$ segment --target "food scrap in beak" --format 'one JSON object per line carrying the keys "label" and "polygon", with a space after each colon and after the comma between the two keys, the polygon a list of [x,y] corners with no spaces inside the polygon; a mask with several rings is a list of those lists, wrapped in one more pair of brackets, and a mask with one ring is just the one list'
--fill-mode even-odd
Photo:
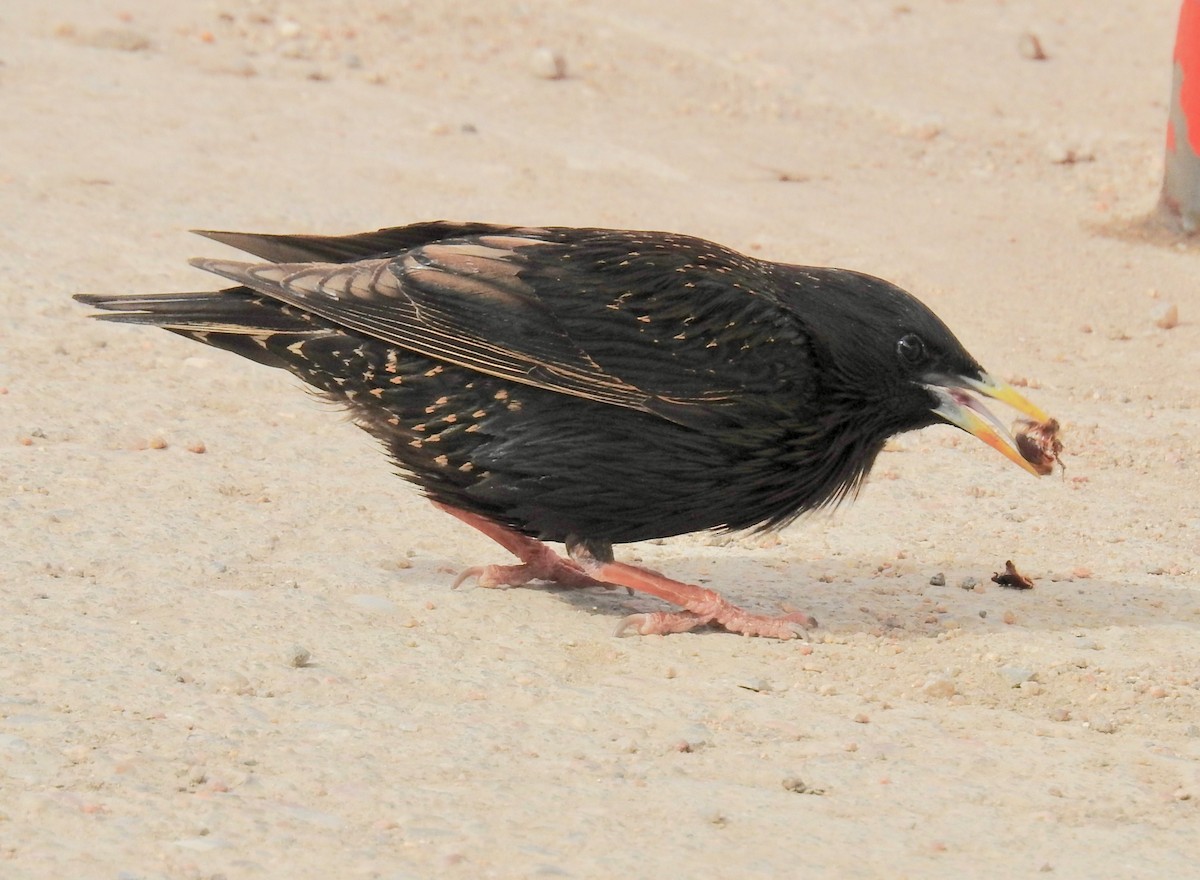
{"label": "food scrap in beak", "polygon": [[1041,422],[1036,422],[1025,419],[1018,420],[1014,425],[1014,435],[1017,447],[1023,457],[1027,461],[1042,475],[1052,473],[1056,462],[1065,469],[1060,456],[1063,446],[1058,437],[1060,426],[1056,419],[1051,418]]}
{"label": "food scrap in beak", "polygon": [[[981,372],[978,378],[967,376],[939,377],[925,385],[940,401],[933,411],[946,421],[974,435],[1032,474],[1040,476],[1050,473],[1063,447],[1057,436],[1060,429],[1059,424],[1008,384]],[[1017,439],[971,392],[1006,403],[1032,419],[1021,421]]]}

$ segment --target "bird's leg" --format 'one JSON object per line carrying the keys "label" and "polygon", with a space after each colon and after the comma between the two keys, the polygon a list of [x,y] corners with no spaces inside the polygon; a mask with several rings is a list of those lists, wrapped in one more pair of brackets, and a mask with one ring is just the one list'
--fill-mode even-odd
{"label": "bird's leg", "polygon": [[651,595],[683,608],[682,612],[658,612],[630,615],[619,624],[616,634],[620,635],[631,629],[643,635],[685,632],[707,624],[715,624],[731,632],[752,636],[788,639],[804,636],[806,631],[817,625],[814,618],[799,612],[791,612],[778,617],[752,614],[730,603],[714,591],[696,585],[674,580],[651,570],[624,563],[596,558],[585,545],[568,542],[568,551],[584,572],[598,580]]}
{"label": "bird's leg", "polygon": [[543,543],[478,515],[433,501],[435,506],[491,538],[522,561],[517,565],[491,565],[471,567],[460,573],[453,584],[454,589],[470,578],[475,577],[479,585],[485,587],[520,586],[534,580],[550,581],[565,587],[610,586],[588,576],[575,561],[561,557]]}

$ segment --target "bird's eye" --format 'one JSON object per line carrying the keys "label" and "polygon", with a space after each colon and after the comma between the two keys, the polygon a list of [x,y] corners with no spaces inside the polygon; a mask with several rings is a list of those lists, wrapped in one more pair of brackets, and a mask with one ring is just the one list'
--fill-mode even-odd
{"label": "bird's eye", "polygon": [[923,340],[915,334],[907,334],[897,342],[897,353],[901,360],[911,365],[919,365],[928,358]]}

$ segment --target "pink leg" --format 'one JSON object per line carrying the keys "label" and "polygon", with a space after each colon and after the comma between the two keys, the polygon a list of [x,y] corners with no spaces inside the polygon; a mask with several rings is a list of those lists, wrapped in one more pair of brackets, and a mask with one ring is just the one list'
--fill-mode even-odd
{"label": "pink leg", "polygon": [[484,587],[521,586],[533,580],[550,581],[566,587],[611,587],[588,576],[576,562],[561,557],[541,542],[474,514],[434,502],[435,506],[488,536],[521,560],[521,564],[508,566],[492,565],[471,567],[460,573],[451,588],[456,588],[469,578],[475,577],[479,585]]}
{"label": "pink leg", "polygon": [[522,564],[505,566],[491,565],[468,568],[456,578],[454,588],[474,576],[483,587],[519,586],[534,580],[545,580],[569,587],[622,587],[654,596],[684,609],[678,612],[655,612],[630,615],[621,622],[615,634],[620,635],[630,629],[643,635],[685,632],[711,623],[738,634],[784,639],[803,637],[806,631],[817,625],[815,619],[798,611],[777,617],[752,614],[728,602],[715,592],[699,586],[674,580],[651,570],[619,562],[599,562],[584,551],[577,552],[575,560],[561,557],[541,542],[480,516],[435,502],[435,506],[491,538],[520,559]]}
{"label": "pink leg", "polygon": [[801,612],[792,612],[776,617],[752,614],[730,603],[712,590],[674,580],[651,570],[619,562],[589,564],[585,563],[585,570],[594,577],[609,584],[618,585],[651,595],[683,608],[683,612],[658,612],[630,615],[619,624],[616,634],[620,635],[630,629],[642,635],[684,632],[708,624],[717,624],[728,631],[745,635],[784,639],[803,637],[807,630],[817,626],[815,619]]}

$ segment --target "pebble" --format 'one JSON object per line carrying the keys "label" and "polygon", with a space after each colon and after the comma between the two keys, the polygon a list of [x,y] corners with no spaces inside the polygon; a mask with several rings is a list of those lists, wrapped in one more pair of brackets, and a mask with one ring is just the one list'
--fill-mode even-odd
{"label": "pebble", "polygon": [[1061,142],[1052,142],[1046,146],[1046,155],[1051,163],[1063,165],[1071,165],[1095,161],[1095,155],[1092,149],[1083,145],[1066,144]]}
{"label": "pebble", "polygon": [[673,740],[672,750],[680,752],[693,752],[712,744],[712,732],[706,725],[696,723],[686,726]]}
{"label": "pebble", "polygon": [[391,601],[385,597],[376,595],[364,594],[350,596],[349,602],[362,610],[391,613],[397,611],[397,606]]}
{"label": "pebble", "polygon": [[55,32],[57,36],[70,40],[80,46],[128,52],[144,51],[150,49],[152,44],[149,38],[135,31],[126,29],[107,28],[86,32],[77,32],[72,25],[60,25]]}
{"label": "pebble", "polygon": [[550,80],[560,80],[566,78],[566,62],[562,55],[546,47],[540,47],[533,52],[530,58],[530,68],[532,73],[539,78]]}
{"label": "pebble", "polygon": [[1050,720],[1057,722],[1068,722],[1071,718],[1071,714],[1069,710],[1063,707],[1060,707],[1053,710],[1050,714]]}
{"label": "pebble", "polygon": [[0,733],[0,752],[7,752],[10,754],[15,754],[29,751],[30,747],[27,741],[13,734]]}
{"label": "pebble", "polygon": [[228,847],[231,845],[225,839],[209,835],[204,836],[182,839],[175,841],[175,845],[179,847],[195,851],[204,852]]}
{"label": "pebble", "polygon": [[1092,721],[1084,722],[1084,726],[1098,733],[1113,734],[1117,729],[1117,724],[1113,719],[1105,717],[1101,717]]}
{"label": "pebble", "polygon": [[1040,41],[1036,34],[1026,31],[1021,34],[1018,39],[1018,50],[1021,56],[1029,60],[1043,61],[1048,58]]}
{"label": "pebble", "polygon": [[944,586],[946,582],[945,573],[939,572],[930,577],[929,582],[930,586]]}
{"label": "pebble", "polygon": [[957,692],[957,687],[954,681],[948,676],[938,676],[928,680],[922,685],[922,692],[928,696],[946,698],[954,696]]}
{"label": "pebble", "polygon": [[1036,675],[1035,671],[1023,667],[1009,666],[1005,666],[998,670],[999,674],[1014,688],[1020,687],[1022,683],[1026,682],[1033,681]]}
{"label": "pebble", "polygon": [[1165,303],[1157,303],[1150,312],[1150,316],[1155,326],[1165,330],[1175,328],[1179,322],[1177,306],[1173,303]]}
{"label": "pebble", "polygon": [[967,576],[960,580],[958,586],[964,590],[973,590],[978,585],[978,581],[975,577]]}
{"label": "pebble", "polygon": [[302,645],[297,644],[291,646],[287,653],[286,658],[289,665],[296,668],[302,668],[308,666],[311,661],[311,652]]}

